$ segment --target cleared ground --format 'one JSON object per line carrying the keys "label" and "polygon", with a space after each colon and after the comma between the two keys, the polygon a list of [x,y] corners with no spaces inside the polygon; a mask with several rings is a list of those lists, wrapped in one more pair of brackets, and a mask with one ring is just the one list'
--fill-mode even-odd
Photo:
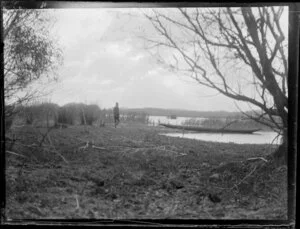
{"label": "cleared ground", "polygon": [[94,127],[74,126],[62,129],[53,129],[46,135],[47,129],[27,127],[13,129],[8,136],[14,133],[18,139],[11,149],[8,141],[6,145],[10,152],[6,154],[6,219],[69,219],[73,218],[122,219],[240,219],[286,219],[287,209],[287,166],[278,166],[260,159],[256,160],[246,160],[255,157],[266,157],[275,149],[268,145],[242,145],[227,143],[217,143],[163,136],[157,134],[169,131],[161,127],[152,127],[136,124],[122,124],[116,129],[110,126],[100,128]]}

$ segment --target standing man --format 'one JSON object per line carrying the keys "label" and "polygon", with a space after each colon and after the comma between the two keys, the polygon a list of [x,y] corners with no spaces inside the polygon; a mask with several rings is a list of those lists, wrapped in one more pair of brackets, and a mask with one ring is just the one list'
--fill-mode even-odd
{"label": "standing man", "polygon": [[116,129],[116,127],[119,123],[120,122],[119,117],[119,111],[118,102],[116,102],[116,104],[114,108],[113,109],[114,117],[115,127]]}

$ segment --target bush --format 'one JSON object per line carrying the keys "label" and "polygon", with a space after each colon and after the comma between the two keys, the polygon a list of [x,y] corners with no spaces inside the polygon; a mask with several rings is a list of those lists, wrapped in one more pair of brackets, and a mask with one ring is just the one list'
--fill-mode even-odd
{"label": "bush", "polygon": [[57,123],[61,123],[73,125],[75,122],[75,114],[71,111],[73,110],[69,108],[71,107],[67,107],[63,106],[64,107],[60,107],[58,112]]}
{"label": "bush", "polygon": [[93,104],[91,105],[84,105],[81,107],[80,118],[82,126],[84,124],[91,125],[96,121],[98,120],[101,114],[101,111],[98,105]]}
{"label": "bush", "polygon": [[81,103],[70,103],[60,107],[58,114],[58,123],[62,123],[72,125],[81,124],[80,118],[81,112],[81,108],[85,105]]}
{"label": "bush", "polygon": [[50,126],[50,124],[51,120],[54,125],[57,121],[58,110],[59,106],[57,104],[45,102],[38,104],[38,103],[27,106],[22,107],[20,114],[20,116],[24,119],[25,123],[30,125],[40,123],[38,124],[45,125]]}
{"label": "bush", "polygon": [[91,125],[101,117],[101,111],[98,105],[92,104],[93,105],[88,105],[81,103],[70,103],[63,106],[58,109],[57,119],[57,123],[61,123],[65,124],[74,125],[78,124],[85,125],[83,124]]}
{"label": "bush", "polygon": [[[35,102],[28,106],[22,106],[18,107],[18,112],[17,116],[24,123],[31,125],[47,126],[48,127],[53,125],[62,124],[75,125],[82,124],[93,125],[95,121],[100,120],[105,122],[105,113],[100,110],[99,106],[94,104],[88,105],[81,103],[70,103],[60,107],[56,104],[45,102],[39,103]],[[5,124],[8,129],[12,122],[13,118],[6,117],[5,120]],[[8,108],[5,109],[8,110]]]}
{"label": "bush", "polygon": [[33,106],[29,107],[24,107],[23,116],[25,120],[25,123],[29,125],[33,124],[34,118],[34,111],[33,111],[35,107],[31,107]]}

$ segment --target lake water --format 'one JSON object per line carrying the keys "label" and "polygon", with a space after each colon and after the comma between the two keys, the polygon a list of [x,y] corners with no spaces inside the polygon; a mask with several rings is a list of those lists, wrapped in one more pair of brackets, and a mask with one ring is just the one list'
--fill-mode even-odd
{"label": "lake water", "polygon": [[273,144],[280,144],[280,138],[275,139],[277,135],[277,133],[273,132],[262,132],[258,131],[253,134],[232,134],[224,133],[226,134],[214,133],[182,133],[172,133],[162,134],[160,135],[164,135],[172,137],[182,137],[191,139],[195,139],[207,141],[222,142],[229,143],[229,142],[233,143],[242,144],[271,144],[273,141]]}
{"label": "lake water", "polygon": [[[175,137],[182,137],[192,139],[205,140],[203,141],[223,142],[228,143],[230,142],[240,144],[280,144],[280,138],[276,138],[277,134],[276,132],[266,131],[259,131],[252,134],[233,134],[227,133],[223,134],[219,133],[202,133],[192,132],[178,133],[173,133],[161,134],[166,136]],[[149,116],[149,125],[153,125],[156,126],[160,123],[164,123],[176,125],[182,125],[186,120],[193,119],[198,120],[200,123],[208,118],[201,117],[196,118],[184,117],[178,117],[175,119],[171,119],[165,116]]]}

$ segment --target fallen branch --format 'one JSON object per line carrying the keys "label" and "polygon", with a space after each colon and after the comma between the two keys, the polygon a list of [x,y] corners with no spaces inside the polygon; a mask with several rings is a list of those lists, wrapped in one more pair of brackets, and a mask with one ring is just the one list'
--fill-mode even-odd
{"label": "fallen branch", "polygon": [[79,151],[82,150],[84,151],[85,150],[88,148],[91,148],[89,147],[96,149],[102,150],[106,150],[106,148],[94,145],[94,144],[89,141],[88,141],[85,143],[87,144],[81,147],[79,147]]}
{"label": "fallen branch", "polygon": [[87,141],[85,146],[79,147],[79,150],[84,150],[88,148],[89,146],[89,141]]}
{"label": "fallen branch", "polygon": [[134,147],[122,146],[108,146],[108,148],[126,148],[131,149],[135,149],[138,147]]}
{"label": "fallen branch", "polygon": [[11,151],[6,150],[6,152],[14,155],[20,156],[26,158],[28,157],[25,156]]}
{"label": "fallen branch", "polygon": [[76,204],[76,209],[79,209],[80,207],[79,203],[78,196],[79,195],[75,194]]}
{"label": "fallen branch", "polygon": [[248,158],[247,161],[254,160],[262,160],[266,162],[266,163],[269,161],[262,157],[256,157],[254,158]]}

